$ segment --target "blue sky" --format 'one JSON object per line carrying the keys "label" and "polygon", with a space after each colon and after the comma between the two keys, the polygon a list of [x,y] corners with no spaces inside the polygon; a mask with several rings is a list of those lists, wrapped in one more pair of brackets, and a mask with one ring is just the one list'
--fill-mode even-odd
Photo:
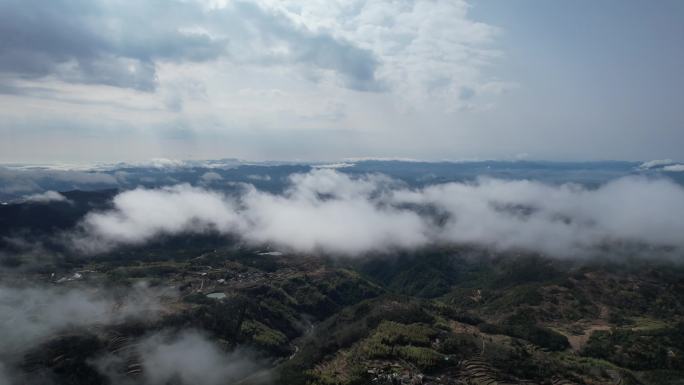
{"label": "blue sky", "polygon": [[38,0],[0,0],[0,103],[0,162],[101,162],[140,160],[159,157],[189,159],[234,157],[257,160],[328,160],[365,157],[390,157],[428,159],[480,159],[623,160],[683,159],[684,119],[681,104],[684,81],[684,3],[677,1],[499,1],[487,0],[315,1],[149,0],[132,3],[112,0],[57,0],[46,3]]}

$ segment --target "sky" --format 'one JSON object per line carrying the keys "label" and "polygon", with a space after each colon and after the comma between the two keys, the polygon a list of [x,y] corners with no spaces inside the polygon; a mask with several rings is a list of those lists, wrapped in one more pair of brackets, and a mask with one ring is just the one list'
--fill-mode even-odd
{"label": "sky", "polygon": [[0,0],[0,155],[0,163],[89,162],[139,161],[153,158],[192,159],[237,158],[251,160],[333,160],[370,157],[440,160],[480,159],[619,160],[684,159],[684,115],[681,104],[684,81],[684,2],[674,0],[654,2],[623,0],[589,1],[399,0],[299,1],[285,0],[150,0],[131,2],[113,0]]}

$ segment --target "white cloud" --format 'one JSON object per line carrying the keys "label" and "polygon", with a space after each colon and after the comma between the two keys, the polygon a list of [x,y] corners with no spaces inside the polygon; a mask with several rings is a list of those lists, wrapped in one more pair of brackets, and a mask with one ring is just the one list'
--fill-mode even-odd
{"label": "white cloud", "polygon": [[[146,164],[152,167],[161,169],[174,168],[178,168],[186,166],[186,162],[182,161],[182,160],[162,158],[153,158]],[[144,163],[140,165],[146,165]]]}
{"label": "white cloud", "polygon": [[668,180],[631,177],[621,178],[592,189],[573,184],[552,185],[522,180],[517,181],[484,179],[469,183],[447,183],[414,190],[383,175],[350,176],[331,169],[318,169],[309,173],[291,175],[291,185],[283,194],[277,195],[248,187],[234,200],[217,193],[184,185],[156,190],[135,189],[121,194],[114,199],[114,210],[89,214],[81,225],[81,232],[76,238],[76,244],[106,248],[122,244],[138,244],[163,234],[210,231],[239,234],[246,240],[257,244],[266,243],[301,252],[323,252],[346,255],[360,255],[368,252],[420,247],[432,244],[455,243],[475,244],[502,250],[525,249],[560,256],[587,255],[606,245],[644,245],[683,248],[684,218],[676,214],[684,211],[684,188]]}
{"label": "white cloud", "polygon": [[[230,1],[219,7],[203,8],[198,1],[172,2],[161,9],[156,2],[122,3],[109,3],[105,1],[54,1],[47,7],[39,2],[29,0],[21,2],[11,1],[1,6],[3,31],[17,37],[0,48],[0,73],[8,73],[18,78],[25,77],[43,78],[52,77],[72,83],[105,85],[151,92],[156,90],[158,64],[166,62],[189,63],[211,62],[223,58],[235,63],[263,66],[281,65],[301,65],[315,70],[330,71],[338,75],[347,86],[359,89],[374,88],[376,60],[369,51],[323,31],[313,31],[293,22],[272,7],[267,8],[251,1]],[[154,18],[158,21],[153,24],[145,22]]]}
{"label": "white cloud", "polygon": [[370,251],[384,251],[389,248],[408,248],[420,246],[428,241],[423,219],[415,213],[376,202],[372,195],[390,181],[386,178],[375,176],[354,180],[346,175],[329,170],[318,170],[307,174],[293,175],[292,180],[293,186],[282,196],[265,193],[252,189],[241,198],[245,209],[242,213],[247,225],[243,235],[246,239],[259,243],[269,243],[303,252],[321,251],[342,254],[354,255]]}
{"label": "white cloud", "polygon": [[338,162],[336,163],[320,164],[316,164],[312,166],[313,168],[322,169],[335,169],[346,168],[355,166],[355,164],[354,163],[342,162]]}
{"label": "white cloud", "polygon": [[65,196],[58,192],[54,191],[46,191],[46,192],[28,195],[23,197],[22,200],[26,202],[37,203],[62,202],[70,202]]}
{"label": "white cloud", "polygon": [[376,0],[334,1],[310,1],[304,6],[298,1],[260,0],[261,5],[268,9],[277,9],[289,18],[313,31],[326,31],[372,52],[378,59],[377,78],[396,91],[398,95],[413,103],[443,97],[447,103],[457,104],[462,88],[483,90],[496,89],[500,92],[510,86],[504,82],[484,81],[481,71],[500,56],[502,52],[490,47],[499,32],[495,27],[471,20],[468,16],[469,4],[463,0],[444,0],[430,1],[424,0],[391,2]]}
{"label": "white cloud", "polygon": [[624,242],[634,242],[652,245],[684,247],[684,242],[679,235],[684,229],[684,220],[672,214],[684,209],[684,188],[668,180],[653,180],[627,177],[610,182],[596,189],[590,189],[571,184],[556,186],[529,181],[509,181],[484,179],[472,184],[453,183],[431,186],[419,191],[399,191],[394,194],[394,201],[434,205],[450,217],[436,235],[441,242],[465,242],[503,249],[521,248],[562,256],[583,254],[605,244]]}
{"label": "white cloud", "polygon": [[657,160],[653,160],[644,162],[638,168],[647,169],[655,168],[669,165],[675,162],[671,159],[661,159]]}
{"label": "white cloud", "polygon": [[272,179],[270,175],[267,175],[251,174],[247,176],[248,179],[258,181],[269,181]]}
{"label": "white cloud", "polygon": [[[228,153],[245,159],[327,161],[362,156],[444,158],[474,147],[465,144],[472,129],[469,118],[497,104],[498,96],[515,84],[492,73],[502,54],[496,43],[502,32],[494,26],[473,20],[466,0],[415,0],[386,2],[378,0],[327,1],[174,1],[160,8],[156,2],[54,1],[48,7],[36,0],[12,1],[3,7],[7,34],[22,37],[0,52],[11,59],[0,71],[8,84],[0,90],[2,113],[0,132],[12,140],[0,143],[0,161],[134,161],[151,158],[216,158]],[[450,143],[461,143],[462,148],[454,149]],[[111,146],[112,139],[124,145]]]}
{"label": "white cloud", "polygon": [[223,179],[221,175],[215,172],[205,172],[200,178],[202,182],[206,184],[210,184],[214,182],[220,181]]}
{"label": "white cloud", "polygon": [[108,212],[95,212],[87,215],[81,225],[87,232],[87,239],[76,238],[76,247],[92,251],[112,246],[111,243],[138,244],[160,235],[173,234],[184,232],[201,232],[213,230],[223,232],[236,231],[239,220],[235,207],[220,194],[187,185],[178,185],[157,190],[149,190],[140,188],[119,194],[113,200],[115,210]]}
{"label": "white cloud", "polygon": [[177,381],[183,385],[203,384],[208,385],[217,385],[231,383],[254,373],[259,367],[243,352],[239,351],[228,353],[223,351],[213,342],[203,335],[192,331],[186,331],[176,336],[160,334],[154,335],[144,340],[138,349],[142,358],[143,372],[147,385],[162,385]]}
{"label": "white cloud", "polygon": [[684,164],[678,163],[671,159],[663,159],[661,160],[653,160],[642,163],[638,168],[645,170],[658,170],[668,172],[684,172]]}
{"label": "white cloud", "polygon": [[662,170],[668,172],[684,172],[684,164],[672,164],[670,165],[664,166]]}

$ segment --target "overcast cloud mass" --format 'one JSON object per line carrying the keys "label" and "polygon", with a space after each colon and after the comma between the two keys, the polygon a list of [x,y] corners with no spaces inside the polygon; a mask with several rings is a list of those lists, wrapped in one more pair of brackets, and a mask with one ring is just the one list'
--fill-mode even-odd
{"label": "overcast cloud mass", "polygon": [[456,0],[354,1],[188,0],[126,2],[103,0],[2,0],[0,8],[0,162],[115,162],[154,158],[199,159],[234,157],[253,160],[332,160],[353,157],[394,157],[428,159],[480,159],[528,157],[534,159],[684,159],[681,150],[683,117],[678,105],[684,85],[681,74],[684,4],[675,0],[662,1],[656,8],[637,1],[552,3],[546,4]]}
{"label": "overcast cloud mass", "polygon": [[415,248],[433,244],[472,244],[500,250],[522,250],[539,252],[559,257],[589,256],[606,246],[644,246],[680,250],[683,246],[684,219],[675,213],[684,212],[684,187],[665,178],[624,177],[593,188],[572,184],[553,185],[527,180],[502,180],[482,178],[474,182],[437,184],[415,189],[382,175],[375,174],[353,177],[331,169],[320,169],[304,174],[295,174],[290,177],[290,187],[282,194],[268,193],[247,185],[237,197],[228,197],[217,192],[185,184],[158,189],[134,189],[115,196],[112,210],[89,213],[72,236],[74,246],[85,252],[104,251],[120,245],[142,244],[162,235],[213,232],[239,235],[249,243],[270,245],[302,253],[321,252],[355,257],[370,252]]}

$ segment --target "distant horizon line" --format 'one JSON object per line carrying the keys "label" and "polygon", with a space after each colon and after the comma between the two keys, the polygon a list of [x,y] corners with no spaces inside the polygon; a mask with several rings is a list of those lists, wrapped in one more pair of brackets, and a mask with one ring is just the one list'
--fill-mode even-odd
{"label": "distant horizon line", "polygon": [[382,162],[427,163],[435,164],[442,163],[476,163],[493,162],[526,163],[553,163],[562,164],[585,163],[615,163],[638,164],[642,165],[646,168],[684,163],[684,161],[669,159],[638,160],[604,159],[569,160],[558,160],[538,158],[498,158],[422,159],[402,157],[353,157],[330,160],[253,160],[237,158],[214,158],[192,159],[162,158],[157,157],[144,160],[109,162],[105,161],[77,162],[48,161],[40,162],[24,162],[20,161],[6,162],[0,161],[0,167],[9,168],[27,168],[77,170],[86,170],[117,167],[118,166],[162,168],[187,167],[210,167],[228,166],[227,162],[232,162],[235,166],[250,165],[295,165],[328,166],[328,168],[342,168],[352,166],[356,163],[377,161]]}

